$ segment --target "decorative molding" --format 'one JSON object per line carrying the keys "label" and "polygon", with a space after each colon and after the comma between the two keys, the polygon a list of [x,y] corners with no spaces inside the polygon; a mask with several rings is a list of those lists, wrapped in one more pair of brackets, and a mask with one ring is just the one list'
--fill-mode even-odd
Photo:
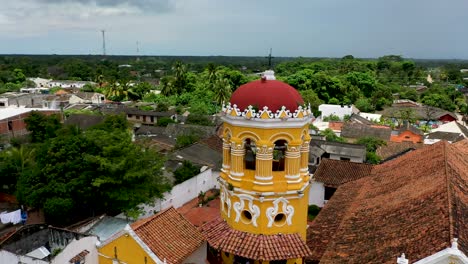
{"label": "decorative molding", "polygon": [[296,179],[300,178],[301,175],[299,174],[295,174],[297,175],[285,175],[285,178],[288,179]]}
{"label": "decorative molding", "polygon": [[[236,125],[252,126],[252,120],[259,121],[265,123],[261,126],[272,127],[295,127],[302,126],[308,123],[313,116],[310,105],[299,106],[293,113],[290,110],[283,107],[274,113],[265,106],[261,109],[257,111],[251,106],[243,110],[239,109],[236,104],[232,105],[230,103],[226,104],[223,104],[221,113],[223,120],[231,124]],[[258,123],[257,121],[256,124],[252,127],[258,127]],[[271,124],[270,121],[279,121]]]}
{"label": "decorative molding", "polygon": [[254,197],[250,195],[246,194],[236,194],[235,196],[239,197],[239,202],[235,202],[233,205],[234,210],[236,214],[235,222],[239,222],[241,216],[241,212],[246,209],[245,208],[245,201],[249,202],[248,203],[248,209],[252,216],[251,222],[253,226],[257,227],[257,219],[260,215],[260,211],[259,207],[253,204]]}
{"label": "decorative molding", "polygon": [[[266,211],[266,215],[269,221],[267,226],[270,227],[273,225],[275,216],[279,213],[282,213],[286,215],[286,222],[288,225],[292,225],[292,217],[294,214],[294,207],[290,205],[289,204],[288,206],[289,202],[286,198],[282,197],[280,197],[273,201],[273,207],[269,207]],[[279,212],[279,203],[282,203],[281,212]]]}
{"label": "decorative molding", "polygon": [[[225,209],[227,210],[227,214],[228,218],[230,217],[231,207],[231,199],[229,198],[229,194],[224,186],[221,186],[221,193],[220,198],[222,206],[223,212]],[[225,203],[227,206],[227,208],[226,209],[225,207]]]}
{"label": "decorative molding", "polygon": [[257,185],[273,185],[273,182],[264,182],[254,181],[253,183]]}

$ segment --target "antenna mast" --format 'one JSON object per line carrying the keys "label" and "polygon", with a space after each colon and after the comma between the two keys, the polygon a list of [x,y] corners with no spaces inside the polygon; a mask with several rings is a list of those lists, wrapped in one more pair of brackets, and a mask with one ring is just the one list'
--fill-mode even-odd
{"label": "antenna mast", "polygon": [[105,30],[101,30],[102,34],[102,48],[103,56],[107,55],[106,54],[106,50],[105,39]]}
{"label": "antenna mast", "polygon": [[272,57],[272,48],[270,48],[270,52],[267,58],[268,58],[268,65],[269,69],[272,69],[272,59],[275,57]]}

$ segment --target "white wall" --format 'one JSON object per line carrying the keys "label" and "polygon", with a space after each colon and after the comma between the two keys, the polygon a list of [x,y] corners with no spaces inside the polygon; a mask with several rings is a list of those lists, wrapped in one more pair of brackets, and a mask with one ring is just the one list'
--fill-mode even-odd
{"label": "white wall", "polygon": [[311,185],[311,187],[309,191],[309,203],[307,204],[311,205],[313,204],[319,206],[319,207],[323,207],[324,206],[324,202],[325,188],[322,182],[313,181]]}
{"label": "white wall", "polygon": [[98,241],[97,237],[93,236],[88,236],[90,237],[85,237],[78,240],[74,240],[65,247],[60,254],[53,258],[51,264],[60,264],[69,263],[70,260],[84,250],[88,250],[89,254],[85,258],[85,264],[98,264],[98,254],[96,246],[96,242]]}
{"label": "white wall", "polygon": [[205,240],[201,246],[186,259],[182,262],[182,264],[201,263],[206,263],[207,251],[207,244]]}
{"label": "white wall", "polygon": [[197,197],[200,192],[201,191],[205,192],[211,189],[215,188],[219,188],[219,184],[217,181],[217,177],[219,176],[219,172],[213,172],[212,169],[208,169],[196,176],[188,180],[173,187],[173,188],[170,192],[166,192],[163,199],[156,199],[153,206],[149,204],[139,205],[143,208],[144,214],[139,217],[139,219],[145,218],[150,216],[155,213],[173,206],[174,208],[178,208],[193,199]]}
{"label": "white wall", "polygon": [[321,121],[325,117],[332,115],[338,116],[342,121],[345,115],[350,115],[354,112],[353,111],[357,112],[357,109],[353,109],[352,104],[351,106],[345,105],[343,107],[340,105],[323,104],[318,107],[318,109],[321,113]]}
{"label": "white wall", "polygon": [[[48,264],[49,262],[31,258],[29,257],[23,256],[19,256],[5,250],[1,250],[0,253],[0,263],[3,264],[14,264],[18,263],[29,264]],[[69,261],[65,262],[63,263],[69,263],[67,262]]]}
{"label": "white wall", "polygon": [[362,163],[365,161],[362,158],[358,157],[349,156],[345,155],[331,154],[330,155],[330,159],[339,160],[341,159],[339,158],[349,158],[351,162]]}

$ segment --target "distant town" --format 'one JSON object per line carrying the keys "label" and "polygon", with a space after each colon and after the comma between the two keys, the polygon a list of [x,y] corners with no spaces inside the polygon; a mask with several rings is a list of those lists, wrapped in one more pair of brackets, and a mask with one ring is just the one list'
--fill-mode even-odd
{"label": "distant town", "polygon": [[0,55],[0,263],[55,264],[117,264],[200,264],[379,263],[409,264],[468,263],[468,60],[415,60],[396,55],[388,55],[377,58],[359,58],[349,55],[339,58],[273,57],[271,53],[266,57],[89,56],[41,55]]}

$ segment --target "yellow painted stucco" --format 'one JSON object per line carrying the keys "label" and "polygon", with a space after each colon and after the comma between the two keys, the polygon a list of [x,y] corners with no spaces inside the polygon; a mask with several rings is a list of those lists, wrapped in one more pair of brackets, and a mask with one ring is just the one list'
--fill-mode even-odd
{"label": "yellow painted stucco", "polygon": [[[232,254],[227,254],[223,253],[222,255],[222,259],[224,264],[234,264],[234,255]],[[301,264],[303,263],[302,259],[288,259],[286,263],[287,264]],[[254,260],[254,261],[249,264],[268,264],[271,262],[267,261]]]}
{"label": "yellow painted stucco", "polygon": [[[296,127],[288,128],[268,128],[263,124],[252,120],[252,126],[235,126],[228,122],[224,122],[223,133],[223,167],[220,177],[220,181],[222,197],[221,214],[231,228],[250,233],[271,235],[276,234],[299,234],[304,241],[306,240],[308,199],[309,187],[308,160],[310,136],[308,132],[308,124],[301,124]],[[270,168],[278,161],[273,158],[274,144],[278,139],[287,141],[287,147],[284,170],[274,171]],[[246,151],[244,145],[247,139],[254,141],[256,148],[256,162],[255,169],[246,169],[244,160]],[[234,264],[234,255],[222,252],[223,263]],[[303,259],[288,259],[287,264],[301,264]],[[268,261],[255,260],[252,264],[269,263]],[[290,212],[292,206],[294,213]],[[257,215],[256,219],[251,217]],[[290,221],[287,220],[290,214]],[[247,211],[244,216],[243,211]]]}
{"label": "yellow painted stucco", "polygon": [[112,260],[115,259],[115,252],[117,252],[117,258],[118,260],[128,264],[156,264],[151,258],[130,235],[126,233],[109,243],[99,248],[98,247],[99,257],[99,264],[113,264]]}

